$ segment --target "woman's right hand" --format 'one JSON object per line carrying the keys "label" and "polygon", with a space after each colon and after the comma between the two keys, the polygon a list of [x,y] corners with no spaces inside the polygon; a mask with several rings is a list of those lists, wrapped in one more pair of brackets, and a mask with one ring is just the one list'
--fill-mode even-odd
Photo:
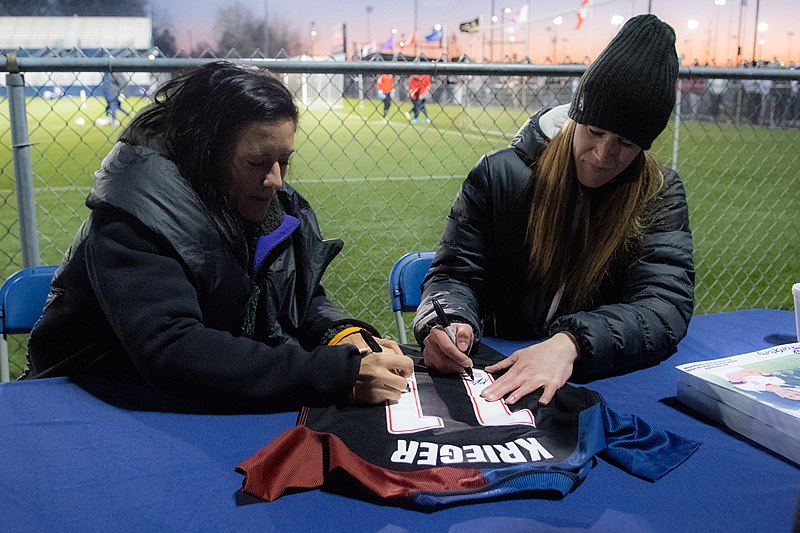
{"label": "woman's right hand", "polygon": [[446,332],[439,326],[433,327],[423,342],[423,358],[426,366],[444,373],[461,373],[465,367],[472,367],[472,361],[466,354],[472,345],[474,336],[472,327],[468,324],[462,323],[451,323],[456,339],[456,346],[450,339]]}
{"label": "woman's right hand", "polygon": [[[351,402],[359,404],[371,405],[386,401],[397,401],[407,386],[407,378],[413,374],[413,362],[411,358],[400,353],[398,347],[397,351],[386,349],[382,352],[370,352],[362,358],[358,378],[351,392]],[[388,343],[384,343],[386,348]]]}

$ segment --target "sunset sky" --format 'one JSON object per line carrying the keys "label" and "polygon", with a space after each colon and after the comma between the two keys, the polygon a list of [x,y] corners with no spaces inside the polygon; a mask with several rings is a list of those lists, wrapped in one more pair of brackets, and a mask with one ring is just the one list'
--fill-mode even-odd
{"label": "sunset sky", "polygon": [[[715,56],[719,65],[736,56],[737,42],[742,44],[742,59],[752,59],[754,51],[759,59],[770,59],[774,56],[787,63],[791,60],[800,63],[800,30],[795,32],[800,20],[800,0],[748,0],[742,9],[742,0],[590,0],[583,23],[576,29],[581,0],[265,0],[241,2],[260,20],[268,8],[270,20],[281,20],[307,39],[307,48],[316,55],[328,55],[334,26],[347,24],[348,53],[352,52],[353,43],[384,42],[392,36],[391,29],[396,27],[395,48],[403,35],[407,40],[414,31],[415,5],[417,42],[422,43],[435,24],[442,24],[446,36],[456,33],[456,51],[464,52],[477,59],[492,53],[496,61],[504,55],[522,57],[527,41],[529,54],[535,63],[554,57],[560,63],[566,56],[576,62],[595,57],[619,27],[611,22],[646,12],[650,4],[654,13],[674,27],[677,35],[677,48],[687,59],[696,58],[703,62]],[[188,48],[202,40],[217,44],[213,28],[219,9],[232,5],[235,0],[150,0],[154,10],[163,14],[172,24],[180,47]],[[492,6],[498,19],[492,46],[489,31],[470,34],[458,32],[458,24],[480,16],[482,25],[488,23]],[[502,26],[501,22],[512,23],[525,4],[529,4],[529,25]],[[442,52],[437,43],[421,49],[428,55],[438,56]],[[318,31],[316,37],[311,37],[311,29]],[[756,21],[756,4],[760,12]],[[757,22],[763,25],[757,32]]]}

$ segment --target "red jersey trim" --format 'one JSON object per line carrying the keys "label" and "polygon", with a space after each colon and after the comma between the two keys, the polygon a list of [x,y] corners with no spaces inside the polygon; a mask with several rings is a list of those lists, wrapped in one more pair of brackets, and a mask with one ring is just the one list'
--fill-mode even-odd
{"label": "red jersey trim", "polygon": [[365,461],[352,452],[337,436],[312,430],[304,426],[298,426],[284,432],[253,456],[238,465],[237,470],[244,475],[242,489],[244,493],[272,502],[291,489],[316,489],[324,487],[327,479],[331,474],[344,472],[381,498],[396,499],[405,499],[418,492],[461,492],[479,489],[489,484],[479,469],[444,467],[437,467],[411,472],[401,472],[380,467]]}

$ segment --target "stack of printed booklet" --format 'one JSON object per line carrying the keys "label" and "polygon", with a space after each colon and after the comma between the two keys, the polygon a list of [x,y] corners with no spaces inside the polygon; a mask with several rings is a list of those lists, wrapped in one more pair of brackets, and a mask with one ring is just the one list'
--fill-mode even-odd
{"label": "stack of printed booklet", "polygon": [[686,364],[676,367],[681,371],[677,391],[678,400],[735,431],[800,465],[800,343],[793,343],[729,357]]}

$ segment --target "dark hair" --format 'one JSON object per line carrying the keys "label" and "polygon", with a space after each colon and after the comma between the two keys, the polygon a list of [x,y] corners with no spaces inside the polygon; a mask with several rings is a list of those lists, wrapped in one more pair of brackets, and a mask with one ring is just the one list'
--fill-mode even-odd
{"label": "dark hair", "polygon": [[208,210],[226,241],[237,255],[241,251],[242,239],[241,223],[229,200],[224,181],[224,165],[226,151],[245,127],[255,122],[272,121],[291,121],[296,127],[298,122],[298,110],[287,87],[267,71],[254,68],[237,66],[224,61],[209,63],[178,75],[159,88],[152,104],[135,118],[129,128],[156,132],[163,137],[167,157],[174,161]]}

